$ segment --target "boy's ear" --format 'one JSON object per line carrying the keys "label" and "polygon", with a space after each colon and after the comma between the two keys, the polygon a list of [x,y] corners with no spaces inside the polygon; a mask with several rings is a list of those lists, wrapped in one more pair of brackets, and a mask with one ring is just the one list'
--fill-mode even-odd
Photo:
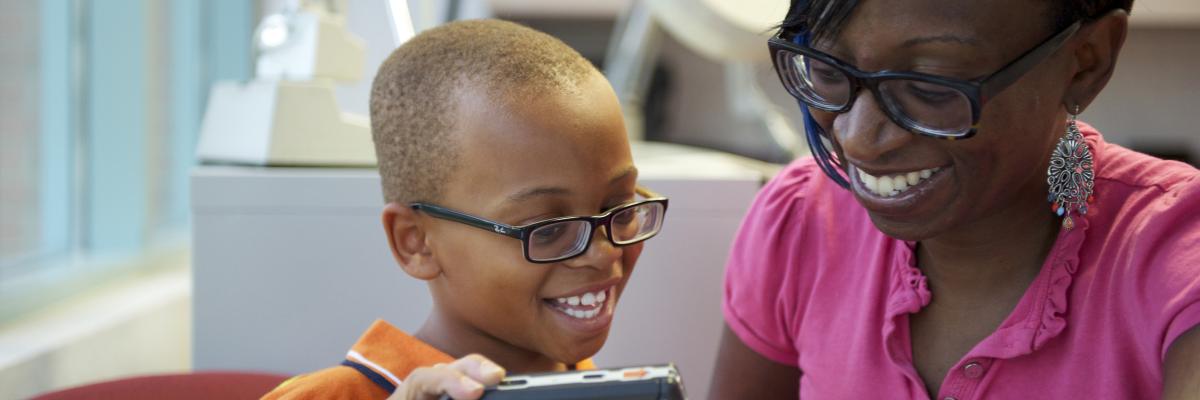
{"label": "boy's ear", "polygon": [[1084,110],[1107,84],[1115,69],[1118,57],[1126,37],[1128,26],[1128,13],[1118,8],[1085,25],[1078,34],[1084,35],[1083,43],[1077,48],[1074,54],[1076,69],[1066,93],[1067,98],[1064,102],[1068,107],[1077,104]]}
{"label": "boy's ear", "polygon": [[410,208],[396,203],[389,203],[383,208],[382,221],[393,256],[397,262],[408,275],[421,280],[431,280],[441,274],[441,269],[433,255],[432,250],[427,244],[425,228],[421,224],[420,215]]}

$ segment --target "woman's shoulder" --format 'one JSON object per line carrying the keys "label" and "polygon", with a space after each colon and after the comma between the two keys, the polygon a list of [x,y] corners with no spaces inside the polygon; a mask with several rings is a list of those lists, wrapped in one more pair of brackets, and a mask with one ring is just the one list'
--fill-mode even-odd
{"label": "woman's shoulder", "polygon": [[855,217],[867,217],[864,209],[854,206],[857,204],[851,192],[839,186],[826,176],[812,157],[805,157],[793,161],[772,178],[758,194],[754,203],[751,207],[751,213],[759,212],[771,214],[776,217],[809,219],[820,217],[840,218]]}
{"label": "woman's shoulder", "polygon": [[811,193],[813,188],[821,186],[822,179],[827,179],[815,161],[812,157],[802,157],[791,162],[774,175],[764,186],[758,195],[759,199],[766,197],[771,200],[773,204],[781,202],[787,202]]}
{"label": "woman's shoulder", "polygon": [[1106,243],[1121,244],[1122,248],[1133,250],[1154,248],[1147,255],[1178,248],[1184,250],[1200,248],[1200,170],[1184,163],[1161,159],[1106,142],[1094,128],[1081,124],[1084,135],[1095,152],[1094,158],[1095,172],[1094,195],[1095,203],[1089,207],[1088,219],[1097,222],[1095,234],[1106,236]]}
{"label": "woman's shoulder", "polygon": [[1109,143],[1096,135],[1088,139],[1096,150],[1094,202],[1087,215],[1091,226],[1087,230],[1083,254],[1095,268],[1089,277],[1108,282],[1097,286],[1110,289],[1101,295],[1107,298],[1130,298],[1138,301],[1121,302],[1124,314],[1140,331],[1153,332],[1156,340],[1161,339],[1160,355],[1165,356],[1167,346],[1179,335],[1200,322],[1200,170],[1180,162],[1163,160]]}
{"label": "woman's shoulder", "polygon": [[850,192],[839,186],[826,176],[812,158],[803,158],[793,162],[782,170],[763,187],[748,210],[731,251],[730,265],[750,264],[762,268],[777,268],[786,273],[798,273],[797,264],[814,264],[832,266],[827,263],[802,262],[826,258],[833,263],[841,258],[832,256],[850,250],[843,248],[851,243],[860,244],[882,240],[883,236],[872,224],[868,215]]}
{"label": "woman's shoulder", "polygon": [[[727,325],[747,345],[763,356],[786,365],[796,365],[798,330],[813,308],[805,306],[814,298],[837,298],[851,286],[869,287],[861,277],[873,266],[885,269],[892,246],[874,246],[884,237],[871,223],[864,210],[848,192],[829,179],[810,157],[794,161],[782,170],[762,188],[747,213],[732,246],[725,272],[723,310]],[[849,235],[871,235],[867,240],[856,240]],[[863,248],[876,250],[863,252]]]}
{"label": "woman's shoulder", "polygon": [[1095,179],[1115,189],[1154,195],[1164,193],[1195,191],[1200,182],[1200,170],[1190,165],[1178,161],[1166,160],[1132,150],[1119,145],[1105,141],[1102,135],[1093,127],[1081,123],[1080,128],[1086,139],[1094,150]]}
{"label": "woman's shoulder", "polygon": [[[1096,150],[1095,163],[1095,193],[1097,217],[1110,223],[1113,233],[1126,237],[1122,242],[1139,241],[1159,241],[1158,235],[1167,235],[1163,244],[1178,243],[1181,238],[1200,236],[1200,170],[1181,162],[1161,159],[1106,142],[1097,133],[1087,138]],[[1189,247],[1196,247],[1197,243],[1192,242]]]}

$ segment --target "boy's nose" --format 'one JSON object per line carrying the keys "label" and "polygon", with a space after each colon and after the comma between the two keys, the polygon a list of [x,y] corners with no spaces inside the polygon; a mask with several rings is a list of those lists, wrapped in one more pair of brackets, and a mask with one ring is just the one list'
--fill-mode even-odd
{"label": "boy's nose", "polygon": [[580,267],[605,268],[609,267],[621,257],[622,250],[609,241],[605,227],[601,226],[596,229],[593,233],[590,244],[585,252],[577,257],[567,260],[564,264],[571,267]]}

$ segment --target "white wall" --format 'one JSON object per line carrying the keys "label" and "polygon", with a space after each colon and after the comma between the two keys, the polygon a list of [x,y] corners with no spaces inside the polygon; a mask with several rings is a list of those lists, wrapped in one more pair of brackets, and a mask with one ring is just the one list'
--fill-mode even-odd
{"label": "white wall", "polygon": [[[1098,128],[1108,140],[1127,147],[1188,148],[1194,160],[1200,159],[1200,130],[1192,119],[1200,112],[1200,26],[1147,24],[1134,24],[1130,31],[1115,72],[1108,86],[1080,118]],[[665,138],[696,144],[722,147],[739,153],[760,155],[768,139],[757,132],[737,131],[723,110],[725,91],[721,84],[722,74],[721,66],[689,51],[672,38],[664,39],[662,60],[674,74],[670,92],[668,124],[665,129]],[[764,65],[758,76],[760,85],[776,104],[782,107],[796,126],[801,126],[796,102],[780,86],[771,68]],[[1135,11],[1134,19],[1146,16]]]}
{"label": "white wall", "polygon": [[1111,81],[1106,89],[1082,115],[1081,119],[1091,123],[1104,133],[1107,140],[1127,146],[1142,145],[1161,147],[1183,146],[1190,149],[1193,160],[1200,159],[1200,132],[1194,119],[1200,111],[1200,74],[1200,27],[1188,28],[1164,28],[1135,26],[1130,32]]}

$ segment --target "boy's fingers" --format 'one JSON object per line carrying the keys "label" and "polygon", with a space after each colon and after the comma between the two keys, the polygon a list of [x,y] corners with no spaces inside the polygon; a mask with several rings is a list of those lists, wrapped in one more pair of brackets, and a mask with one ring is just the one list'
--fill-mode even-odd
{"label": "boy's fingers", "polygon": [[476,354],[472,354],[456,360],[450,366],[466,375],[468,377],[484,385],[494,385],[499,383],[501,379],[505,376],[506,372],[502,367],[483,356]]}
{"label": "boy's fingers", "polygon": [[482,396],[485,385],[498,384],[506,372],[500,366],[484,357],[476,354],[472,354],[454,361],[449,364],[438,364],[413,370],[390,399],[404,399],[437,400],[443,393],[455,399],[477,399]]}
{"label": "boy's fingers", "polygon": [[404,394],[403,399],[437,400],[443,393],[459,400],[467,399],[474,400],[482,396],[484,385],[468,377],[452,366],[420,368],[413,371],[403,383],[402,387]]}

